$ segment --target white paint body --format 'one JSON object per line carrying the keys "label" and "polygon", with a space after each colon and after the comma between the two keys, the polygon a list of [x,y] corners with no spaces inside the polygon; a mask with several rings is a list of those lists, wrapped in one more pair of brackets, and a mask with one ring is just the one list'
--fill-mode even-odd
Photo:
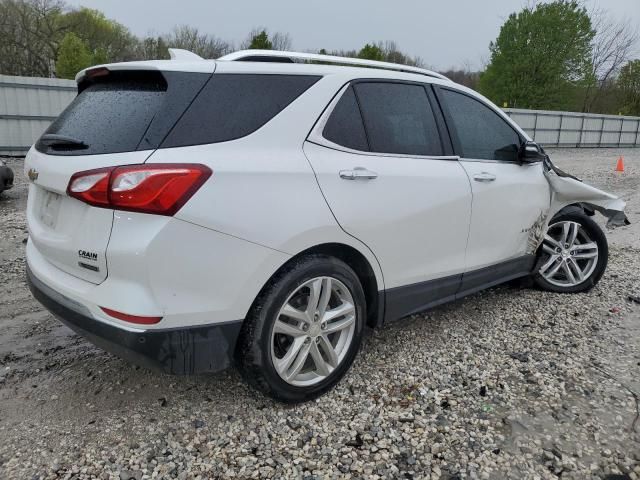
{"label": "white paint body", "polygon": [[[458,161],[393,156],[360,155],[331,149],[307,141],[304,150],[314,168],[320,185],[330,208],[345,231],[364,242],[375,254],[382,266],[386,288],[393,288],[460,273],[465,269],[465,251],[471,214],[471,192],[466,174]],[[345,181],[336,173],[358,167],[378,173],[376,181]]]}
{"label": "white paint body", "polygon": [[[215,144],[106,155],[50,157],[31,149],[25,161],[25,172],[36,169],[38,177],[30,187],[27,217],[30,236],[27,246],[27,263],[35,275],[54,290],[89,309],[96,319],[129,330],[144,329],[105,315],[100,306],[139,316],[163,316],[161,323],[143,327],[147,330],[202,325],[244,319],[258,293],[280,267],[306,249],[329,243],[346,245],[359,251],[371,265],[379,291],[457,274],[509,260],[525,254],[529,227],[551,208],[553,182],[547,181],[541,164],[523,165],[467,159],[369,155],[340,151],[309,141],[309,134],[343,85],[358,78],[398,79],[426,83],[441,84],[456,88],[487,102],[476,93],[448,81],[411,73],[323,65],[198,61],[184,61],[138,62],[108,66],[112,69],[149,69],[213,73],[317,74],[323,78],[260,129],[241,139]],[[211,168],[214,174],[173,218],[91,207],[65,194],[71,175],[83,169],[141,163],[201,163]],[[377,172],[378,178],[367,182],[340,179],[340,170],[362,167]],[[78,267],[78,250],[98,251],[100,273]],[[475,182],[472,177],[486,171],[497,178],[489,184]],[[58,206],[45,205],[48,192],[58,193]],[[499,112],[526,139],[526,134],[506,116]]]}
{"label": "white paint body", "polygon": [[[466,267],[471,270],[486,267],[513,258],[525,255],[530,228],[540,216],[548,211],[550,203],[550,187],[544,175],[542,163],[522,164],[464,159],[460,162],[471,180],[473,200],[472,209],[472,216],[466,253]],[[489,183],[475,181],[474,177],[486,173],[496,178]]]}

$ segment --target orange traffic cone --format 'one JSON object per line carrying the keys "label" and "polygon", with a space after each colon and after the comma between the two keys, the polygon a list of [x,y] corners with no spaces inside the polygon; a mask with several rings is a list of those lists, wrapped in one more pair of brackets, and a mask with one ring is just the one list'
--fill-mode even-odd
{"label": "orange traffic cone", "polygon": [[624,163],[623,158],[624,157],[620,156],[617,162],[617,165],[615,171],[618,172],[624,172]]}

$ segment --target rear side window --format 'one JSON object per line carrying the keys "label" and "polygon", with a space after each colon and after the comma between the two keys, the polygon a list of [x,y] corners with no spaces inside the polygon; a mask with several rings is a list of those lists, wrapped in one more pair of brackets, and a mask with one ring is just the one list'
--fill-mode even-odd
{"label": "rear side window", "polygon": [[323,131],[323,136],[328,140],[342,146],[356,150],[367,151],[369,150],[364,126],[353,88],[349,87],[344,93],[336,105]]}
{"label": "rear side window", "polygon": [[158,148],[160,143],[210,76],[206,74],[167,72],[113,72],[81,86],[81,92],[56,120],[50,126],[44,133],[74,140],[73,142],[45,143],[40,139],[35,145],[39,151],[54,155],[86,155],[116,153]]}
{"label": "rear side window", "polygon": [[248,135],[263,126],[315,83],[319,80],[317,76],[248,74],[214,74],[210,80],[163,143],[162,148],[222,142],[237,139]]}
{"label": "rear side window", "polygon": [[397,83],[382,83],[369,82],[355,84],[355,89],[361,109],[369,141],[371,151],[375,152],[414,155],[439,156],[443,154],[442,146],[436,122],[426,91],[423,86],[417,85]]}
{"label": "rear side window", "polygon": [[519,134],[503,119],[492,109],[470,96],[448,89],[442,89],[442,94],[446,103],[462,149],[461,156],[465,158],[511,161],[517,161],[518,152],[521,141]]}

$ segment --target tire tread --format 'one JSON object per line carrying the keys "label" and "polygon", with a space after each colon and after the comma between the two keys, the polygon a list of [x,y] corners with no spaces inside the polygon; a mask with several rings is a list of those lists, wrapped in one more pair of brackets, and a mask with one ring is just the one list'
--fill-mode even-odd
{"label": "tire tread", "polygon": [[[540,261],[538,261],[533,278],[535,284],[541,289],[557,293],[580,293],[589,291],[597,284],[605,272],[608,261],[608,243],[605,234],[598,224],[581,210],[577,208],[568,208],[559,212],[549,223],[550,225],[556,222],[563,221],[574,221],[580,223],[588,232],[591,237],[598,245],[598,262],[594,271],[588,279],[577,285],[570,287],[563,287],[551,284],[538,273],[540,265]],[[539,255],[541,250],[540,246]]]}
{"label": "tire tread", "polygon": [[[236,350],[236,362],[242,375],[249,384],[263,393],[282,402],[291,403],[306,401],[316,398],[332,388],[346,372],[355,357],[361,340],[364,321],[366,317],[364,297],[364,293],[357,276],[347,264],[337,258],[322,254],[311,254],[293,260],[278,271],[271,279],[256,298],[243,324]],[[280,296],[293,279],[303,276],[311,270],[323,268],[329,271],[339,271],[347,277],[352,285],[346,286],[357,291],[352,292],[358,311],[359,324],[354,335],[352,349],[339,367],[335,375],[328,378],[329,382],[322,382],[306,390],[300,387],[290,386],[281,381],[282,385],[270,378],[268,371],[271,365],[265,365],[266,354],[263,348],[265,328],[269,322],[268,316],[274,307],[274,301]]]}

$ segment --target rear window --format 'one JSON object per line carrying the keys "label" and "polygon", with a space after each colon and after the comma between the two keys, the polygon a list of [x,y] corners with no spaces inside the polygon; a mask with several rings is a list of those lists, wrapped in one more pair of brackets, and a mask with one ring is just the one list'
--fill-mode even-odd
{"label": "rear window", "polygon": [[371,151],[382,153],[433,156],[439,156],[443,154],[442,146],[435,118],[425,88],[419,85],[386,82],[382,83],[373,82],[357,83],[355,88],[368,136]]}
{"label": "rear window", "polygon": [[285,108],[299,96],[319,80],[320,76],[252,74],[214,74],[202,91],[162,144],[163,148],[223,142],[240,138],[250,134],[264,125]]}
{"label": "rear window", "polygon": [[211,75],[174,72],[111,72],[110,74],[82,87],[78,96],[52,124],[45,133],[71,139],[84,143],[82,147],[63,142],[59,144],[46,144],[41,139],[35,146],[40,151],[55,155],[86,155],[116,153],[157,148],[178,119]]}

